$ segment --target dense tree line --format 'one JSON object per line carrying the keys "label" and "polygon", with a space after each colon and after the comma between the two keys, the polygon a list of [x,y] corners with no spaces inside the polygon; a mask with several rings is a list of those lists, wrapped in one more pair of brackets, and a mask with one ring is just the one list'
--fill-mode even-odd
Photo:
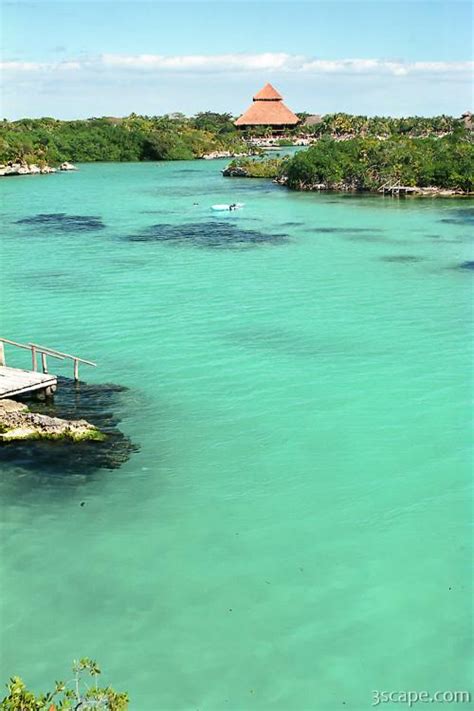
{"label": "dense tree line", "polygon": [[[122,161],[191,159],[214,150],[231,150],[237,152],[243,151],[242,137],[234,126],[232,114],[207,111],[190,118],[178,113],[156,117],[140,116],[133,114],[125,118],[106,117],[72,121],[60,121],[53,118],[27,119],[12,122],[0,121],[0,161],[22,161],[55,164],[64,161]],[[427,136],[448,134],[459,129],[461,121],[450,116],[400,118],[353,116],[343,113],[325,115],[319,122],[307,127],[304,123],[288,132],[289,136],[307,134],[319,137],[329,136],[336,139],[352,137]],[[251,130],[248,135],[271,135],[271,128],[262,126]],[[303,122],[308,115],[304,113],[299,115]]]}
{"label": "dense tree line", "polygon": [[[234,127],[232,114],[207,111],[190,118],[180,113],[152,117],[133,114],[125,118],[105,117],[71,121],[61,121],[53,118],[27,119],[0,122],[0,163],[15,161],[54,165],[62,162],[170,160],[193,159],[212,151],[228,150],[237,153],[246,152],[244,136]],[[402,142],[411,138],[429,139],[456,136],[454,144],[416,144],[417,155],[424,165],[422,176],[423,180],[430,175],[430,154],[436,162],[443,145],[456,145],[469,134],[460,120],[449,116],[400,118],[353,116],[343,113],[325,115],[320,121],[309,126],[302,123],[308,114],[300,114],[301,124],[280,141],[281,146],[301,134],[315,136],[323,146],[310,155],[330,151],[326,158],[333,167],[342,155],[352,154],[361,143],[353,144],[350,139],[367,141],[364,147],[374,159],[384,160],[390,152],[389,163],[393,160],[401,161],[408,181],[418,174],[405,151],[416,145]],[[253,129],[244,135],[271,136],[271,128],[263,126]],[[330,138],[337,142],[350,144],[340,150],[323,141]],[[456,170],[452,165],[450,182],[455,181]],[[388,138],[390,142],[387,147],[381,146]],[[447,158],[442,158],[443,165],[447,165]],[[380,164],[380,172],[384,173],[384,166]]]}
{"label": "dense tree line", "polygon": [[[376,137],[384,139],[393,136],[422,137],[434,136],[441,137],[464,127],[462,119],[446,115],[427,117],[413,116],[398,118],[383,116],[370,117],[363,115],[351,115],[343,112],[328,114],[321,116],[312,116],[306,112],[300,112],[296,114],[301,121],[296,127],[289,129],[284,133],[289,137],[306,136],[319,138],[324,137],[331,137],[335,139],[347,139],[353,137]],[[246,129],[246,135],[265,138],[272,136],[272,130],[270,126],[257,126]]]}
{"label": "dense tree line", "polygon": [[122,119],[106,117],[72,121],[60,121],[53,118],[25,119],[13,122],[0,121],[0,162],[18,161],[54,165],[67,160],[79,162],[98,161],[184,160],[199,157],[208,152],[217,150],[244,151],[245,147],[233,124],[231,115],[203,112],[190,119],[181,114],[158,117],[138,116],[134,114]]}
{"label": "dense tree line", "polygon": [[[380,116],[370,117],[362,115],[352,115],[344,113],[335,113],[322,116],[320,122],[307,126],[303,124],[298,127],[298,132],[307,133],[316,136],[329,136],[334,138],[347,137],[375,137],[386,138],[392,136],[403,136],[416,137],[441,136],[453,132],[461,126],[462,121],[451,116],[443,115],[431,117],[421,117],[417,116],[398,118]],[[307,118],[307,114],[300,114],[303,120]]]}
{"label": "dense tree line", "polygon": [[239,159],[232,161],[229,168],[242,169],[243,173],[237,170],[232,174],[253,177],[284,178],[289,188],[304,190],[319,185],[332,189],[375,191],[385,183],[399,183],[405,186],[434,187],[474,192],[474,142],[470,132],[459,130],[442,138],[417,138],[393,137],[382,141],[375,138],[360,138],[338,141],[331,138],[323,138],[305,150],[300,150],[292,157],[257,160]]}
{"label": "dense tree line", "polygon": [[460,131],[442,138],[413,138],[393,137],[383,141],[372,138],[358,138],[345,141],[337,141],[326,138],[317,142],[307,150],[299,152],[282,167],[288,186],[295,189],[304,189],[316,184],[324,184],[332,188],[343,187],[356,190],[376,190],[386,182],[399,182],[403,185],[423,187],[435,186],[441,188],[474,191],[474,144],[472,138],[467,132]]}

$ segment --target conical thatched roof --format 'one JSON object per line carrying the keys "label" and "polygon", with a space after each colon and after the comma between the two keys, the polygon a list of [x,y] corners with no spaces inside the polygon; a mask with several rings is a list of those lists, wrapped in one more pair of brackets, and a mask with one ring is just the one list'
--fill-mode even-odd
{"label": "conical thatched roof", "polygon": [[281,95],[277,92],[271,84],[266,84],[253,98],[253,102],[246,112],[235,121],[235,125],[240,127],[256,125],[275,126],[293,126],[300,122],[298,118],[283,102]]}
{"label": "conical thatched roof", "polygon": [[270,83],[267,83],[253,98],[254,101],[263,100],[268,101],[266,100],[275,101],[282,100],[282,97]]}

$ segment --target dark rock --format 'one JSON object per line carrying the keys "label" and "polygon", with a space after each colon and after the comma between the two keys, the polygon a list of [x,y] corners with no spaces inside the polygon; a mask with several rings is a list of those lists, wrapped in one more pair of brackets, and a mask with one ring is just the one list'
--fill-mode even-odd
{"label": "dark rock", "polygon": [[20,440],[58,439],[69,439],[76,442],[88,440],[94,440],[99,441],[105,439],[104,435],[94,426],[85,420],[68,420],[37,413],[31,412],[25,404],[4,398],[0,403],[0,442],[8,442]]}
{"label": "dark rock", "polygon": [[30,411],[54,417],[71,420],[85,419],[106,435],[105,441],[88,441],[76,442],[69,440],[42,440],[3,442],[0,448],[0,468],[3,463],[30,471],[35,471],[47,476],[62,476],[72,474],[88,475],[99,469],[116,469],[129,459],[132,453],[137,451],[137,447],[117,428],[120,418],[117,413],[124,407],[124,399],[129,389],[111,384],[100,385],[80,383],[64,378],[59,378],[57,391],[53,400],[41,403],[36,401],[28,403]]}
{"label": "dark rock", "polygon": [[227,166],[222,172],[223,177],[249,177],[248,171],[244,168],[240,166],[230,167],[232,166]]}

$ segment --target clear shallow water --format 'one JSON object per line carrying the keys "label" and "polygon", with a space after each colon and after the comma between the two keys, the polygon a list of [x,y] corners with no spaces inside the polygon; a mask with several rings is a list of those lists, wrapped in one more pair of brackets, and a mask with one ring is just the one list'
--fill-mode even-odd
{"label": "clear shallow water", "polygon": [[[70,660],[83,654],[99,659],[108,682],[130,693],[133,711],[370,709],[373,689],[469,689],[471,562],[468,527],[471,516],[469,431],[471,382],[472,272],[458,266],[471,258],[472,202],[294,194],[265,182],[222,179],[217,161],[188,163],[83,165],[79,173],[3,180],[2,333],[16,340],[34,340],[94,359],[101,367],[80,373],[91,383],[116,383],[130,388],[120,398],[121,429],[141,450],[118,470],[68,475],[1,464],[2,525],[1,678],[18,673],[39,690],[68,673]],[[17,224],[17,220],[58,213],[99,218],[103,223],[57,219]],[[245,202],[245,210],[224,216],[209,211],[211,203]]]}

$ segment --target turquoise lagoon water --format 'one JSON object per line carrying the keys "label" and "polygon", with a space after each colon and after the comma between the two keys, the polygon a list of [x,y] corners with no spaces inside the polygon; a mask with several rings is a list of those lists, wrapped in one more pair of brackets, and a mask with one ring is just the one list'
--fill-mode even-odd
{"label": "turquoise lagoon water", "polygon": [[[120,401],[121,430],[140,448],[120,469],[75,472],[31,470],[18,463],[2,464],[1,623],[2,682],[15,672],[38,690],[67,675],[71,660],[84,655],[99,659],[107,682],[130,693],[132,711],[371,709],[373,690],[461,690],[469,688],[471,626],[469,449],[472,334],[472,271],[458,266],[471,259],[472,201],[410,200],[291,193],[270,183],[221,178],[221,162],[82,165],[79,173],[3,180],[2,331],[8,338],[41,342],[98,361],[97,370],[82,368],[81,376],[89,382],[127,385]],[[105,229],[54,217],[49,224],[16,224],[19,219],[58,213],[101,218]],[[221,215],[211,213],[210,204],[233,201],[245,202],[244,211]],[[70,366],[59,362],[57,372],[70,375]]]}

